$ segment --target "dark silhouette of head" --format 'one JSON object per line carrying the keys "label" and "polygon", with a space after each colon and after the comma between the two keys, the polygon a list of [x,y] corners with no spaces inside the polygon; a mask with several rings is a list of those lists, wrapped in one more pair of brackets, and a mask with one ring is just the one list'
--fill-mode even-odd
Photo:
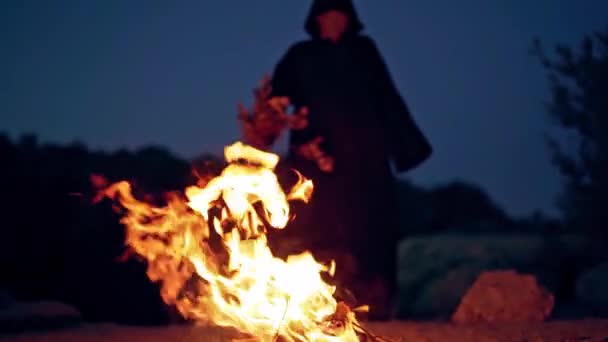
{"label": "dark silhouette of head", "polygon": [[341,37],[345,35],[350,35],[359,33],[364,27],[360,20],[351,0],[314,0],[305,23],[305,30],[315,39],[321,38],[336,41]]}

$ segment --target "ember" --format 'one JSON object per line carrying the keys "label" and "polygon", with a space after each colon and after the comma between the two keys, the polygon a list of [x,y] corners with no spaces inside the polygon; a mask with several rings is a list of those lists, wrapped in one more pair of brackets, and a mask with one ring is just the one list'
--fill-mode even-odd
{"label": "ember", "polygon": [[[124,215],[121,221],[127,228],[126,243],[134,252],[148,260],[148,278],[161,284],[161,295],[166,303],[175,306],[185,318],[204,324],[233,327],[261,341],[272,341],[278,338],[287,341],[358,341],[357,332],[362,332],[352,309],[334,299],[335,288],[321,278],[322,273],[333,275],[335,264],[322,265],[309,253],[289,256],[286,260],[275,257],[267,244],[266,229],[283,229],[290,218],[288,200],[309,201],[313,188],[312,182],[300,176],[300,180],[287,195],[282,190],[273,171],[279,160],[277,156],[237,142],[225,149],[225,156],[229,164],[220,175],[202,186],[193,186],[185,189],[185,198],[176,193],[170,194],[165,207],[158,207],[136,199],[132,194],[130,184],[123,181],[105,187],[101,193],[121,204]],[[212,243],[214,237],[220,242],[217,247]]]}

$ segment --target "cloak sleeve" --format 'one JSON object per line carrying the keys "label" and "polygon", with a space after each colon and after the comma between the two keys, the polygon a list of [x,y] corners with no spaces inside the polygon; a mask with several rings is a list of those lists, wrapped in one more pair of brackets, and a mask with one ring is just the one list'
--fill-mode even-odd
{"label": "cloak sleeve", "polygon": [[[291,104],[297,108],[302,106],[301,99],[301,95],[299,90],[297,74],[298,70],[297,65],[297,49],[291,47],[282,59],[277,64],[273,73],[272,80],[272,96],[284,96],[289,98]],[[313,140],[316,136],[309,122],[309,126],[300,130],[290,130],[290,146],[296,146]]]}
{"label": "cloak sleeve", "polygon": [[408,107],[406,103],[399,93],[391,77],[388,69],[374,42],[369,38],[365,37],[367,44],[368,51],[371,57],[373,66],[373,79],[378,92],[379,112],[383,119],[385,132],[388,139],[390,157],[394,161],[397,172],[405,172],[416,167],[426,160],[432,153],[432,148],[429,142],[413,119]]}

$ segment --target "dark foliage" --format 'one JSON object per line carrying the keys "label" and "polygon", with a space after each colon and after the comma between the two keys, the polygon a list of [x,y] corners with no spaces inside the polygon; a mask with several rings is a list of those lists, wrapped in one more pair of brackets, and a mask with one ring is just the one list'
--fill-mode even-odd
{"label": "dark foliage", "polygon": [[[0,288],[6,288],[22,299],[49,299],[60,300],[76,306],[88,320],[111,321],[129,324],[156,324],[166,322],[172,317],[159,297],[159,289],[146,278],[144,263],[135,259],[121,260],[124,251],[124,230],[108,202],[93,204],[91,200],[95,192],[90,181],[91,174],[102,174],[111,182],[125,179],[135,183],[136,194],[160,194],[204,181],[206,175],[218,175],[225,165],[221,157],[204,154],[189,163],[174,156],[162,147],[147,147],[134,152],[121,150],[111,153],[90,151],[83,144],[73,143],[66,146],[39,143],[34,135],[25,136],[15,142],[0,134],[0,151],[3,161],[0,173],[3,247],[0,256]],[[401,218],[401,235],[426,234],[448,231],[471,231],[505,229],[501,224],[509,220],[481,189],[460,182],[427,190],[402,180],[399,184],[399,207]],[[492,224],[480,226],[481,221]]]}
{"label": "dark foliage", "polygon": [[2,238],[0,287],[6,287],[23,299],[59,299],[76,305],[89,320],[113,320],[136,324],[158,323],[167,318],[156,289],[146,278],[144,265],[134,260],[119,263],[118,258],[123,252],[123,230],[108,203],[93,205],[91,199],[94,192],[89,180],[91,174],[102,174],[112,181],[124,179],[135,180],[138,188],[146,192],[155,193],[182,188],[191,178],[189,164],[173,156],[163,148],[149,147],[133,152],[122,150],[114,153],[92,152],[77,142],[66,146],[40,145],[34,136],[25,136],[15,145],[4,135],[0,140],[0,154],[4,157],[0,174],[2,218]]}
{"label": "dark foliage", "polygon": [[[554,124],[562,130],[561,138],[549,137],[548,142],[555,164],[565,179],[565,191],[558,201],[568,225],[580,231],[591,232],[605,238],[607,234],[604,226],[608,219],[608,213],[603,206],[608,200],[608,30],[584,37],[578,48],[559,45],[555,47],[555,56],[548,56],[539,42],[535,42],[533,52],[541,61],[548,75],[552,97],[547,107]],[[574,137],[574,142],[563,138],[567,133]]]}

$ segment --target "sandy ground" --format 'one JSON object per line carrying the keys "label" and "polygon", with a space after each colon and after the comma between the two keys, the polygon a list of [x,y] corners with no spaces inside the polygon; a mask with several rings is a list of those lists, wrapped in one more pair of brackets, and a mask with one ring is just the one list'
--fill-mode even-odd
{"label": "sandy ground", "polygon": [[[523,324],[477,325],[459,326],[443,323],[394,322],[366,324],[367,327],[375,333],[386,337],[399,338],[404,342],[432,342],[439,341],[470,342],[501,341],[536,342],[553,341],[567,342],[608,341],[608,320],[582,320],[581,321],[553,322],[538,324]],[[8,335],[0,335],[0,341],[15,342],[83,342],[115,341],[136,342],[211,342],[230,341],[234,334],[226,329],[183,326],[157,327],[149,328],[120,326],[109,324],[94,324],[48,332],[36,332]]]}

